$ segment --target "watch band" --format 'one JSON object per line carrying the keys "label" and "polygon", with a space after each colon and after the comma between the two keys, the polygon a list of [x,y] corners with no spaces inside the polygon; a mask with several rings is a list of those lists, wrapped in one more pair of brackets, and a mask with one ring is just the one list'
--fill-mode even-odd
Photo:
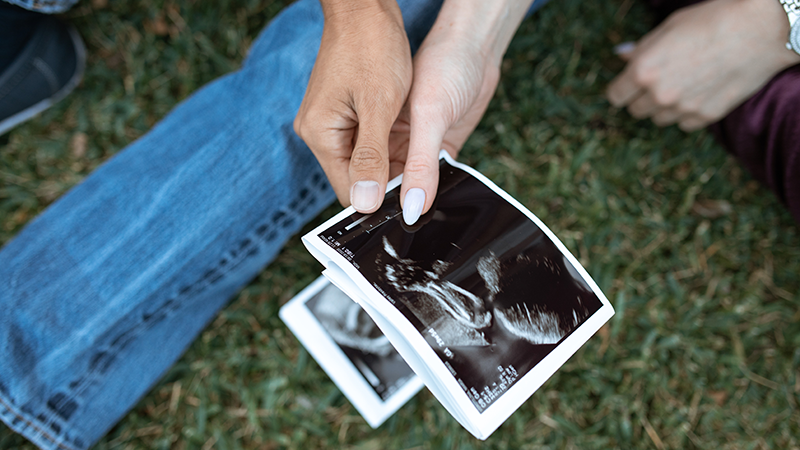
{"label": "watch band", "polygon": [[800,17],[800,0],[779,0],[785,11],[790,24],[790,33],[788,42],[786,44],[787,49],[792,50],[800,54],[800,21],[798,20]]}

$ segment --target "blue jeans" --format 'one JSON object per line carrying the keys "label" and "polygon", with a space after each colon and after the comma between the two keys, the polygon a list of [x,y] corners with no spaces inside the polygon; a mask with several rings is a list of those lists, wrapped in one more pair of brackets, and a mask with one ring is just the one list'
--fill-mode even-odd
{"label": "blue jeans", "polygon": [[[147,134],[126,148],[52,205],[0,251],[0,419],[43,449],[86,449],[103,436],[171,366],[218,311],[274,258],[286,240],[336,198],[323,172],[306,145],[293,133],[292,122],[301,102],[318,49],[323,23],[318,0],[301,0],[284,10],[258,37],[241,69],[213,82],[182,103]],[[435,19],[442,0],[400,0],[412,50],[417,48]]]}

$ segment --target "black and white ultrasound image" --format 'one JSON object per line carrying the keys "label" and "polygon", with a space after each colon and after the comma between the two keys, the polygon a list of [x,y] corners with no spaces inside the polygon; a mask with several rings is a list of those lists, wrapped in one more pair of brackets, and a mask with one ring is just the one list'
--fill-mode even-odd
{"label": "black and white ultrasound image", "polygon": [[602,303],[574,267],[541,229],[524,214],[487,186],[469,174],[441,160],[439,190],[434,206],[412,228],[403,223],[397,188],[389,192],[381,209],[372,215],[356,214],[320,234],[320,238],[359,269],[366,279],[414,325],[437,354],[481,413],[554,349],[564,339],[601,307]]}
{"label": "black and white ultrasound image", "polygon": [[365,311],[338,288],[331,284],[327,286],[306,302],[306,306],[318,320],[334,341],[363,376],[380,398],[385,401],[414,377],[414,373],[398,353]]}

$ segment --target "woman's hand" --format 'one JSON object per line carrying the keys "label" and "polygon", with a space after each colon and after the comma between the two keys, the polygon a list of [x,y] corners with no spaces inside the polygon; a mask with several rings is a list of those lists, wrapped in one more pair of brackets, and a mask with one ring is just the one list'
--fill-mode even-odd
{"label": "woman's hand", "polygon": [[343,205],[350,203],[361,213],[372,213],[380,206],[388,178],[404,173],[401,195],[405,222],[411,225],[432,206],[438,185],[438,153],[443,148],[455,156],[482,117],[498,83],[502,56],[532,0],[446,0],[433,27],[422,44],[412,63],[399,9],[393,0],[371,0],[368,5],[352,0],[323,0],[326,21],[321,46],[306,94],[295,122],[295,129],[316,155]]}
{"label": "woman's hand", "polygon": [[646,36],[628,53],[622,55],[628,62],[626,69],[609,85],[608,98],[615,107],[626,107],[635,118],[651,118],[656,125],[664,126],[676,123],[686,131],[698,129],[719,120],[759,89],[772,77],[781,70],[800,61],[800,56],[784,47],[788,39],[789,23],[778,0],[710,0],[700,4],[677,11]]}
{"label": "woman's hand", "polygon": [[527,0],[492,1],[478,0],[447,0],[444,4],[435,23],[414,58],[414,80],[408,100],[396,127],[396,131],[408,133],[408,147],[403,169],[403,180],[401,192],[404,219],[407,224],[412,224],[432,206],[438,187],[438,155],[441,148],[455,157],[482,117],[495,91],[499,80],[502,57],[531,2]]}

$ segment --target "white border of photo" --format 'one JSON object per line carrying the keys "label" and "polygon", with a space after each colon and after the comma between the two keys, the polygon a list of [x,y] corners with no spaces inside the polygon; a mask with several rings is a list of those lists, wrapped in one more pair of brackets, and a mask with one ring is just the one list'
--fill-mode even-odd
{"label": "white border of photo", "polygon": [[346,355],[307,306],[306,303],[331,283],[326,278],[321,276],[304,289],[280,309],[279,316],[306,349],[372,428],[377,428],[419,391],[424,385],[421,379],[416,375],[409,379],[386,400],[381,399],[364,376]]}
{"label": "white border of photo", "polygon": [[[324,274],[338,287],[359,303],[381,329],[408,364],[423,380],[428,388],[449,412],[469,431],[478,439],[485,440],[549,378],[615,314],[612,305],[583,267],[548,227],[537,217],[515,199],[473,168],[456,162],[443,149],[439,154],[447,163],[472,175],[525,215],[544,232],[573,266],[601,301],[602,306],[567,337],[549,354],[481,413],[473,405],[466,394],[419,331],[366,280],[352,264],[320,238],[320,234],[357,212],[350,206],[304,236],[302,240],[310,253],[326,267]],[[387,192],[401,184],[402,175],[388,182]]]}

